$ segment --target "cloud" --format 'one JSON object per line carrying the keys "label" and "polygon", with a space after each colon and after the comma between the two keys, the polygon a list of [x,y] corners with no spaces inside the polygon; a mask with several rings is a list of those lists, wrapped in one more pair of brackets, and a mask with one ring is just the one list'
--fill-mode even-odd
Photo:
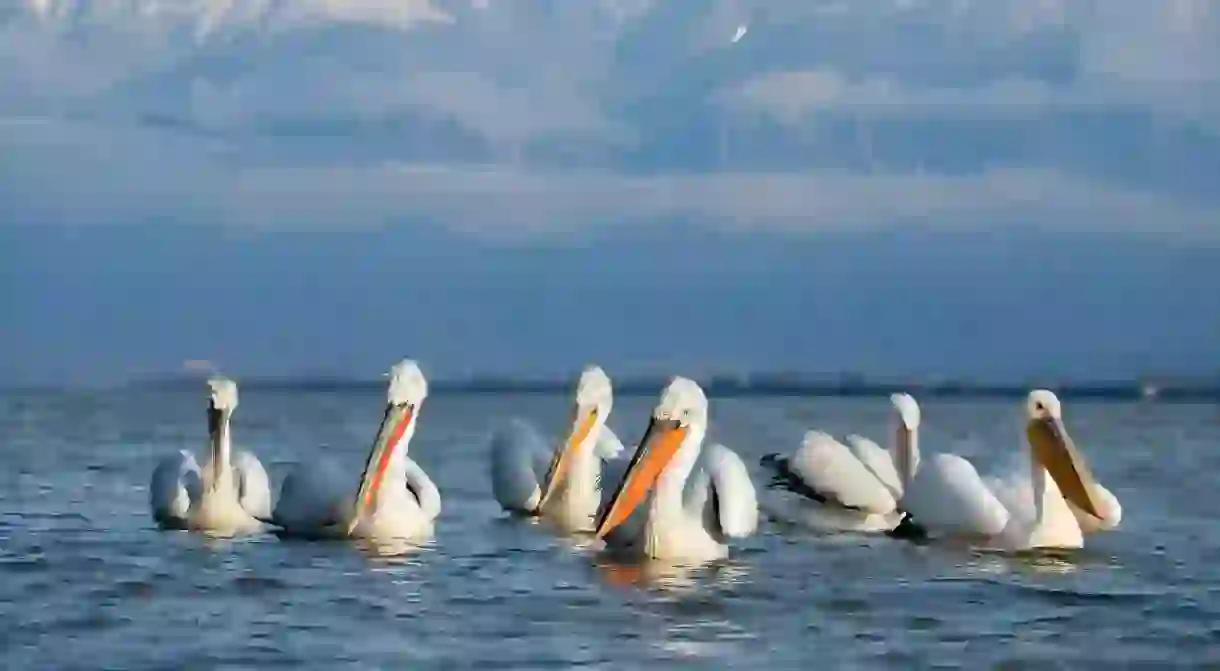
{"label": "cloud", "polygon": [[784,123],[794,125],[811,122],[821,113],[831,111],[869,118],[1025,119],[1038,118],[1055,109],[1100,108],[1109,103],[1105,99],[1058,92],[1044,82],[1027,79],[1004,79],[969,88],[934,87],[907,89],[897,80],[882,77],[860,81],[850,81],[834,70],[804,70],[767,73],[743,83],[724,94],[724,103],[740,112],[767,114]]}
{"label": "cloud", "polygon": [[[236,226],[366,227],[406,218],[438,219],[480,232],[564,230],[585,222],[680,217],[807,230],[917,222],[928,227],[1034,222],[1051,227],[1200,232],[1213,221],[1220,199],[1197,183],[1220,164],[1220,9],[1208,1],[962,0],[703,0],[684,3],[628,0],[564,3],[511,0],[27,0],[0,15],[0,125],[0,187],[9,221],[214,221]],[[835,126],[845,120],[869,131],[867,147],[852,138],[859,128]]]}
{"label": "cloud", "polygon": [[108,125],[8,121],[0,124],[0,151],[9,158],[0,168],[0,191],[6,208],[21,213],[25,222],[92,224],[186,222],[269,230],[351,230],[407,221],[437,222],[474,235],[504,239],[522,235],[579,233],[589,227],[643,225],[660,220],[693,220],[716,226],[806,232],[911,225],[951,231],[989,226],[1030,226],[1056,230],[1213,236],[1214,209],[1187,205],[1154,192],[1115,188],[1055,170],[999,169],[957,176],[907,172],[872,174],[837,170],[695,174],[628,175],[609,171],[550,171],[530,168],[396,162],[271,165],[248,161],[239,148],[220,140],[186,137],[171,131]]}
{"label": "cloud", "polygon": [[829,51],[801,61],[801,67],[783,67],[756,73],[732,85],[728,99],[753,104],[793,123],[797,116],[832,109],[887,115],[951,114],[956,117],[1035,114],[1067,108],[1141,108],[1172,122],[1198,123],[1220,131],[1220,10],[1214,2],[1192,0],[1164,3],[1115,2],[1091,3],[1047,0],[1042,2],[911,2],[902,3],[862,2],[831,11],[823,4],[818,32],[833,41]]}

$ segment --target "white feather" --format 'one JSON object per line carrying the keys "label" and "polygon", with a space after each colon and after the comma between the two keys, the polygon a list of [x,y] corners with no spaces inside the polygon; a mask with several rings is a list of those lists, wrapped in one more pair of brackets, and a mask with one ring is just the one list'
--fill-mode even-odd
{"label": "white feather", "polygon": [[201,481],[200,468],[193,454],[185,450],[181,450],[165,457],[156,466],[151,477],[150,490],[150,507],[155,521],[162,526],[184,529],[192,502],[199,500],[201,493]]}
{"label": "white feather", "polygon": [[595,449],[598,456],[603,460],[609,461],[619,458],[625,449],[624,445],[613,431],[607,425],[603,425],[598,434]]}
{"label": "white feather", "polygon": [[749,536],[757,529],[759,508],[755,490],[747,468],[739,456],[733,451],[717,442],[704,449],[706,470],[710,478],[710,485],[716,489],[719,506],[716,511],[718,524],[722,532],[728,537],[742,537]]}
{"label": "white feather", "polygon": [[540,434],[530,423],[517,418],[513,418],[504,424],[493,429],[489,447],[491,454],[491,478],[494,497],[504,509],[522,513],[531,513],[538,506],[541,495],[540,487],[549,467],[550,458],[550,447]]}
{"label": "white feather", "polygon": [[852,434],[846,438],[849,447],[856,457],[870,472],[890,493],[896,500],[902,496],[903,487],[895,466],[892,453],[882,448],[875,442],[860,435]]}
{"label": "white feather", "polygon": [[790,458],[789,464],[790,470],[816,491],[843,504],[876,514],[886,514],[894,511],[897,505],[894,496],[870,470],[853,454],[851,450],[828,434],[817,430],[807,432],[800,448]]}
{"label": "white feather", "polygon": [[254,517],[264,521],[272,516],[272,501],[270,480],[265,469],[256,456],[247,451],[236,451],[231,460],[238,486],[239,500],[242,507]]}
{"label": "white feather", "polygon": [[992,536],[1000,533],[1009,522],[1010,513],[985,484],[972,464],[960,456],[941,453],[929,457],[917,472],[914,480],[902,498],[902,506],[919,523],[929,528],[952,533]]}
{"label": "white feather", "polygon": [[427,474],[414,460],[406,458],[406,474],[407,486],[416,497],[422,514],[428,519],[435,519],[441,513],[441,498],[439,490]]}

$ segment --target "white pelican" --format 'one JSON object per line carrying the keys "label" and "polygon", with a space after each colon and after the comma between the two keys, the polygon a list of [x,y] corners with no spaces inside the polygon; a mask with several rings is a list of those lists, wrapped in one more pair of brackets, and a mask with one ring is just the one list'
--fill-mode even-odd
{"label": "white pelican", "polygon": [[[1082,548],[1085,530],[1101,530],[1115,527],[1122,514],[1116,499],[1096,481],[1063,424],[1060,400],[1051,391],[1035,390],[1028,395],[1026,432],[1030,457],[1029,483],[1022,487],[1023,476],[1009,483],[998,479],[983,480],[969,461],[954,454],[937,454],[929,457],[908,488],[901,503],[916,524],[935,534],[961,537],[999,550],[1023,550],[1039,548]],[[1022,505],[1020,493],[1023,489],[1028,492],[1028,505]]]}
{"label": "white pelican", "polygon": [[439,491],[421,467],[407,456],[407,447],[416,429],[419,412],[428,392],[426,379],[415,361],[405,359],[391,368],[386,408],[381,425],[371,448],[354,495],[320,469],[297,467],[285,478],[272,520],[285,534],[309,537],[366,539],[375,541],[404,539],[423,540],[432,536],[434,522],[442,507]]}
{"label": "white pelican", "polygon": [[918,429],[921,419],[920,409],[914,398],[904,393],[890,396],[898,418],[893,446],[888,452],[869,439],[856,435],[848,436],[848,447],[822,431],[807,431],[800,448],[786,458],[774,453],[762,457],[761,464],[770,470],[773,480],[767,489],[782,490],[776,501],[765,506],[775,517],[821,530],[871,532],[898,531],[900,535],[917,530],[900,524],[906,517],[899,504],[905,488],[917,470],[919,462]]}
{"label": "white pelican", "polygon": [[210,443],[210,458],[202,470],[190,452],[182,450],[161,460],[153,471],[150,487],[150,505],[154,519],[160,527],[168,529],[185,529],[224,534],[247,533],[260,530],[263,526],[260,520],[267,517],[271,510],[271,498],[268,477],[261,463],[253,454],[244,451],[232,452],[230,422],[231,416],[238,404],[237,385],[231,380],[217,377],[208,380],[210,399],[207,413]]}
{"label": "white pelican", "polygon": [[[717,443],[701,451],[708,424],[708,403],[704,392],[694,381],[677,376],[667,386],[620,484],[599,514],[594,534],[614,553],[681,563],[710,561],[727,556],[727,538],[751,535],[757,527],[758,509],[755,491],[746,467],[736,453]],[[631,532],[611,534],[648,498],[642,521],[631,526]]]}
{"label": "white pelican", "polygon": [[623,450],[622,444],[606,424],[613,405],[611,380],[599,366],[587,366],[578,380],[571,426],[564,441],[552,450],[525,425],[515,422],[494,436],[491,445],[491,476],[494,496],[503,508],[514,513],[537,516],[565,533],[593,531],[593,519],[601,502],[602,461],[616,459]]}

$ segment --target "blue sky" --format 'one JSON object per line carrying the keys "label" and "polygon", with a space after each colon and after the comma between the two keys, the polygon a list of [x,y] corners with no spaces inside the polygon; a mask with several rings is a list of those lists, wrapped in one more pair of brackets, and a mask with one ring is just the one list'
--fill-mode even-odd
{"label": "blue sky", "polygon": [[0,269],[0,377],[15,383],[111,381],[206,358],[239,375],[316,371],[372,374],[405,353],[422,358],[433,373],[566,371],[594,359],[614,370],[792,369],[992,377],[1214,372],[1220,364],[1220,87],[1220,7],[1205,0],[1016,1],[624,0],[403,0],[23,0],[0,14]]}

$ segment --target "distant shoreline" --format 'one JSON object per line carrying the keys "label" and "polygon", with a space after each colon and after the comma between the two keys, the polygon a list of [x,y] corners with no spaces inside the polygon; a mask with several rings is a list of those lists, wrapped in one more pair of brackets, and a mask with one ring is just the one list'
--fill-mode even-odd
{"label": "distant shoreline", "polygon": [[[1220,400],[1220,381],[1080,381],[1056,383],[1048,380],[1036,380],[1026,383],[983,384],[964,381],[910,382],[871,381],[845,376],[839,379],[809,376],[756,374],[748,376],[712,375],[697,379],[711,397],[805,396],[812,397],[882,397],[902,391],[929,398],[1020,398],[1033,388],[1050,388],[1063,397],[1110,400],[1199,401]],[[430,383],[430,391],[440,395],[518,394],[562,394],[571,392],[574,378],[515,378],[487,376],[456,380],[437,379]],[[386,382],[380,378],[373,379],[312,377],[237,378],[243,389],[294,392],[381,392]],[[197,390],[204,376],[190,374],[132,381],[117,388],[147,390]],[[614,383],[615,393],[623,396],[654,395],[668,382],[669,376],[619,376]]]}

